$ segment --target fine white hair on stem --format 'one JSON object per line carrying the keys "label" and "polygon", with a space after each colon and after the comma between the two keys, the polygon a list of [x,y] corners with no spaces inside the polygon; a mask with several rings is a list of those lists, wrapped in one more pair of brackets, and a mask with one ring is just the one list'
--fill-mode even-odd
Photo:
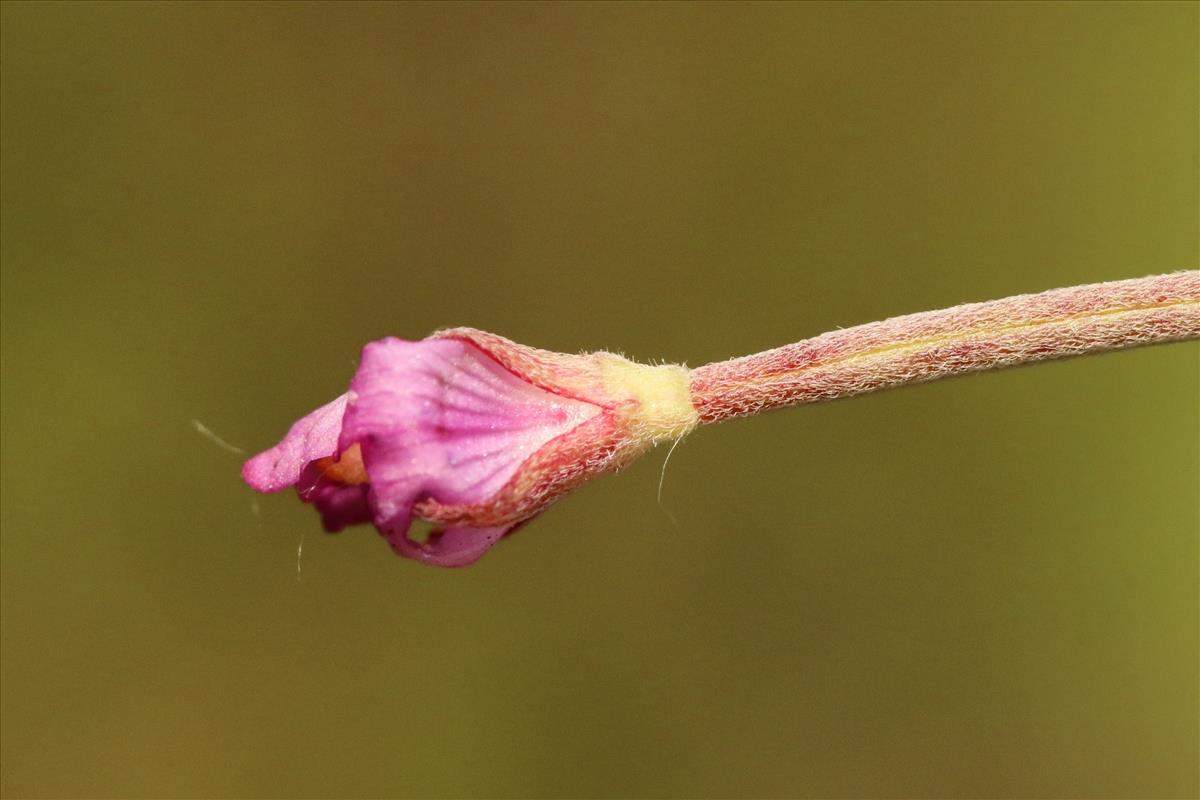
{"label": "fine white hair on stem", "polygon": [[668,450],[663,462],[657,489],[657,503],[671,521],[673,526],[677,528],[680,527],[678,521],[672,512],[663,505],[662,495],[667,465],[675,449],[683,439],[685,437],[678,437],[672,444]]}
{"label": "fine white hair on stem", "polygon": [[296,560],[296,572],[297,582],[302,581],[301,566],[303,548],[305,540],[306,530],[302,529],[298,545]]}
{"label": "fine white hair on stem", "polygon": [[227,451],[237,455],[244,455],[246,451],[242,448],[236,446],[229,443],[220,437],[197,419],[193,418],[191,421],[192,427],[201,435],[218,446]]}

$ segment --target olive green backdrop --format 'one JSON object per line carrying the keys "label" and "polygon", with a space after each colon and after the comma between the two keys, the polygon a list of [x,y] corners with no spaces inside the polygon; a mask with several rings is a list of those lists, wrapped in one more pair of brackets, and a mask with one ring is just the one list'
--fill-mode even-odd
{"label": "olive green backdrop", "polygon": [[192,418],[251,452],[273,444],[295,418],[343,391],[365,340],[468,324],[562,352],[605,348],[696,365],[887,316],[1067,285],[1197,267],[1197,4],[493,5],[3,4],[3,792],[5,796],[259,796],[1194,797],[1198,794],[1198,345],[1185,343],[962,379],[701,429],[676,449],[655,502],[664,450],[584,488],[470,569],[446,572],[396,558],[370,528],[329,537],[291,494],[257,498],[238,481],[240,459],[196,433]]}

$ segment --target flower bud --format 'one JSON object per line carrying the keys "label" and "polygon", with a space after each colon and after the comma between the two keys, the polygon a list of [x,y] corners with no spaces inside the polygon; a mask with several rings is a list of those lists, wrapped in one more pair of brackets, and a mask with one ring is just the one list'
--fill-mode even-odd
{"label": "flower bud", "polygon": [[[593,476],[619,469],[656,443],[680,438],[694,428],[699,418],[692,405],[686,368],[676,365],[646,366],[607,352],[571,355],[525,347],[490,333],[463,328],[443,331],[417,343],[390,338],[368,344],[347,393],[298,421],[278,445],[246,462],[242,475],[253,488],[267,492],[295,486],[301,498],[317,507],[329,532],[370,520],[400,555],[443,566],[461,566],[474,562],[499,539]],[[436,528],[425,543],[408,536],[414,516],[432,522]]]}

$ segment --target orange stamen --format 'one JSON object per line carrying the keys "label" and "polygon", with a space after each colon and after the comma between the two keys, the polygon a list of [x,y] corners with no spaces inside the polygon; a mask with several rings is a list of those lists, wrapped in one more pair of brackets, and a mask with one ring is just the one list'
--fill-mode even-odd
{"label": "orange stamen", "polygon": [[323,475],[331,480],[350,485],[364,484],[370,482],[362,460],[361,448],[358,444],[354,444],[344,452],[338,460],[328,457],[317,460],[314,465],[321,471]]}

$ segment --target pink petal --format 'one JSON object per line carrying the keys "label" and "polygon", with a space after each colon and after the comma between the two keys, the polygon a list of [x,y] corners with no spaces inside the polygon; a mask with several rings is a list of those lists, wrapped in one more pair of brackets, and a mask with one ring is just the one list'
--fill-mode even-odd
{"label": "pink petal", "polygon": [[337,448],[338,437],[342,426],[342,419],[347,403],[346,394],[312,412],[294,424],[283,439],[274,447],[250,459],[243,465],[242,474],[245,481],[256,490],[263,492],[272,492],[281,490],[297,483],[304,468],[312,461],[332,455]]}
{"label": "pink petal", "polygon": [[419,560],[427,564],[445,567],[461,567],[474,563],[508,532],[512,526],[489,528],[477,528],[455,527],[431,533],[428,541],[423,544],[414,541],[408,537],[406,532],[399,535],[388,537],[393,549],[400,555]]}
{"label": "pink petal", "polygon": [[[553,394],[517,377],[469,342],[447,339],[411,342],[388,338],[367,345],[353,382],[338,446],[340,451],[360,443],[377,524],[398,549],[412,549],[405,536],[414,503],[429,497],[446,504],[467,504],[486,501],[508,482],[521,463],[545,444],[596,415],[601,409],[593,404]],[[465,536],[475,542],[490,535],[445,532],[440,547],[456,549]]]}

